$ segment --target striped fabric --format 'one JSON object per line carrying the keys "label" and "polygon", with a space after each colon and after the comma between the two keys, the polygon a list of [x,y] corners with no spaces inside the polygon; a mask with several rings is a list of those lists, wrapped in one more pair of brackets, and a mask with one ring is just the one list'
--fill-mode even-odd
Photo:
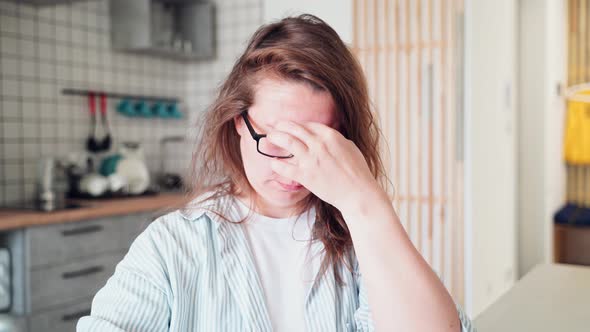
{"label": "striped fabric", "polygon": [[[208,205],[188,210],[178,210],[158,218],[135,240],[125,258],[117,265],[115,273],[93,299],[91,314],[80,319],[77,325],[77,331],[272,331],[271,325],[261,286],[242,226],[225,221],[209,210],[219,211],[233,220],[239,218],[235,198],[227,196],[213,201]],[[354,268],[352,273],[344,267],[340,269],[345,285],[341,287],[337,286],[333,269],[312,285],[305,297],[305,324],[308,331],[374,331],[366,292],[353,256]],[[469,319],[458,305],[463,332],[475,331]],[[323,247],[319,241],[312,244],[312,252],[319,253]]]}

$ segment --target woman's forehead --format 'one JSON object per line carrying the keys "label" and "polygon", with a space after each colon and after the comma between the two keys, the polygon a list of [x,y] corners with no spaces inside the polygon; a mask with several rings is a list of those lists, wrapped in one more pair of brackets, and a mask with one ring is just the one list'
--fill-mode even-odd
{"label": "woman's forehead", "polygon": [[276,122],[283,120],[287,120],[299,123],[308,122],[317,122],[332,126],[336,123],[336,113],[333,99],[329,93],[325,91],[314,90],[311,86],[303,83],[272,79],[263,79],[258,83],[256,87],[253,105],[250,106],[249,114],[259,125],[264,126],[273,127]]}

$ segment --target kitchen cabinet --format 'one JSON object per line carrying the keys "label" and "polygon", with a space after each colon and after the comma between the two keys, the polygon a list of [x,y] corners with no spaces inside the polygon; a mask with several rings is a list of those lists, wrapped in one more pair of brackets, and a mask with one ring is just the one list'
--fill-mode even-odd
{"label": "kitchen cabinet", "polygon": [[61,4],[66,4],[74,2],[79,2],[86,1],[88,0],[13,0],[16,2],[33,5],[40,6],[54,5]]}
{"label": "kitchen cabinet", "polygon": [[590,226],[574,225],[566,225],[556,224],[554,227],[554,261],[557,263],[584,265],[590,265]]}
{"label": "kitchen cabinet", "polygon": [[13,264],[13,304],[11,313],[27,316],[29,332],[46,331],[74,331],[79,317],[89,314],[92,299],[95,293],[104,285],[126,253],[134,239],[147,227],[153,218],[151,211],[134,214],[97,218],[75,222],[27,227],[0,234],[0,245],[10,248]]}
{"label": "kitchen cabinet", "polygon": [[44,226],[30,227],[26,229],[26,239],[30,258],[27,262],[31,268],[41,268],[71,261],[80,258],[93,256],[94,254],[108,251],[115,252],[127,249],[139,230],[144,228],[148,222],[143,214],[133,214],[114,217],[98,218],[80,222],[59,224]]}
{"label": "kitchen cabinet", "polygon": [[28,320],[29,331],[60,332],[75,332],[75,326],[79,318],[89,314],[92,298],[89,297],[81,301],[61,306],[30,316]]}
{"label": "kitchen cabinet", "polygon": [[113,49],[122,51],[162,56],[183,60],[191,60],[209,58],[214,57],[214,20],[215,12],[213,3],[191,0],[111,0],[110,4],[111,40]]}

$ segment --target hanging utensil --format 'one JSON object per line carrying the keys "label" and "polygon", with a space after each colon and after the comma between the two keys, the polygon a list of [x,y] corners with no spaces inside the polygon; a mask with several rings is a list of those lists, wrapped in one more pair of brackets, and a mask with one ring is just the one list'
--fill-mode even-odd
{"label": "hanging utensil", "polygon": [[106,96],[103,92],[100,96],[100,107],[102,124],[105,131],[105,136],[100,143],[100,151],[107,151],[111,148],[112,140],[110,130],[107,117],[107,101]]}
{"label": "hanging utensil", "polygon": [[95,138],[96,137],[97,129],[98,124],[96,119],[95,96],[91,91],[88,95],[88,107],[90,114],[90,133],[87,139],[86,145],[88,152],[97,152],[99,147]]}

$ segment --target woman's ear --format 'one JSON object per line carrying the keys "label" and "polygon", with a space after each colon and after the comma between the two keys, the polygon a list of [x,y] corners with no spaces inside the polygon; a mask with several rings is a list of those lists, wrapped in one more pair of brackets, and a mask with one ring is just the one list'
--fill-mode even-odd
{"label": "woman's ear", "polygon": [[234,126],[239,136],[243,136],[242,135],[244,124],[242,117],[239,115],[237,116],[235,116],[233,120],[234,122]]}

